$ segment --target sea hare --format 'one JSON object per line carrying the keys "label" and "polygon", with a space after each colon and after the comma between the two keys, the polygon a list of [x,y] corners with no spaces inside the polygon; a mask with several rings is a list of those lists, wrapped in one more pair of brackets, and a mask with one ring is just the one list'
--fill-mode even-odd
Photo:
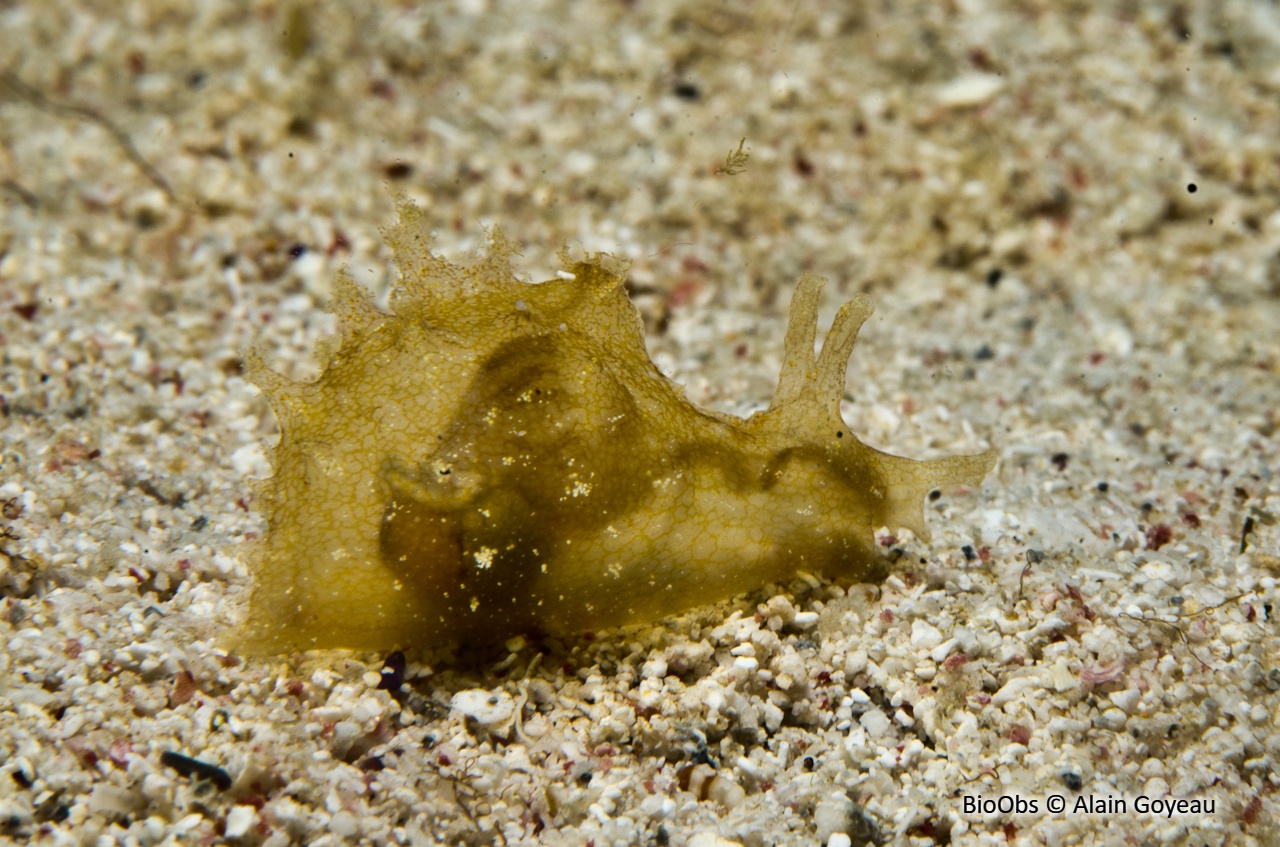
{"label": "sea hare", "polygon": [[556,279],[533,285],[516,279],[508,263],[514,247],[495,229],[485,256],[461,267],[434,254],[421,211],[402,203],[398,223],[386,232],[401,275],[386,314],[344,274],[337,279],[334,306],[341,334],[321,346],[322,376],[309,384],[287,380],[250,355],[247,374],[268,396],[282,432],[272,457],[274,475],[258,487],[268,533],[251,555],[253,584],[247,620],[234,640],[241,650],[257,654],[330,647],[381,649],[490,641],[526,631],[558,634],[644,622],[788,579],[801,570],[849,580],[883,579],[885,559],[874,550],[877,527],[906,527],[927,540],[921,500],[935,486],[979,484],[994,464],[993,452],[920,462],[888,455],[858,442],[839,414],[847,363],[859,329],[872,310],[861,294],[841,307],[818,355],[813,352],[822,279],[805,275],[792,299],[778,389],[768,409],[744,419],[697,408],[649,361],[641,321],[623,287],[624,268],[603,255],[569,263]]}

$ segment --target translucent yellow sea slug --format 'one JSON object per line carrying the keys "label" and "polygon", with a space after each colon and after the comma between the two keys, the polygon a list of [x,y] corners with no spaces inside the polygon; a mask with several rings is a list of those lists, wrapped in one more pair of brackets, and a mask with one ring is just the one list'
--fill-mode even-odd
{"label": "translucent yellow sea slug", "polygon": [[881,453],[853,438],[839,412],[848,358],[871,303],[861,294],[840,309],[818,355],[813,354],[821,279],[806,275],[793,296],[779,387],[769,408],[746,419],[699,409],[647,357],[641,321],[609,259],[589,256],[546,283],[524,284],[510,270],[511,245],[495,231],[485,258],[463,267],[433,255],[421,213],[404,203],[398,224],[387,231],[401,277],[385,314],[345,275],[338,278],[334,306],[342,332],[321,349],[322,375],[311,384],[288,381],[249,356],[249,377],[267,393],[282,432],[272,457],[274,475],[259,488],[268,534],[252,554],[253,586],[247,620],[235,640],[240,649],[259,654],[317,647],[387,648],[497,639],[521,632],[561,633],[644,622],[808,572],[855,580],[883,578],[883,560],[874,550],[875,529],[905,527],[927,539],[921,500],[935,486],[979,484],[994,464],[993,452],[920,462]]}

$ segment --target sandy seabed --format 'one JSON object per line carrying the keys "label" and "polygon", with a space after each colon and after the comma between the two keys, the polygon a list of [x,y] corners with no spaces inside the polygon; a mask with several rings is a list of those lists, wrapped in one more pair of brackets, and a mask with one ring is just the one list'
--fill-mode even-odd
{"label": "sandy seabed", "polygon": [[[0,5],[0,695],[0,840],[46,845],[295,844],[802,845],[1266,845],[1276,843],[1280,651],[1275,628],[1280,502],[1280,11],[1268,3],[600,3],[20,2]],[[241,367],[250,346],[295,379],[315,374],[314,343],[334,328],[323,308],[338,267],[382,297],[395,273],[377,229],[391,222],[396,192],[413,199],[433,223],[442,254],[466,256],[497,223],[523,248],[520,269],[534,280],[553,274],[560,245],[625,257],[656,362],[701,405],[743,415],[764,407],[774,390],[789,294],[804,271],[828,276],[827,315],[857,290],[877,301],[850,368],[845,416],[864,441],[918,459],[995,447],[1001,461],[982,487],[928,500],[929,545],[888,527],[879,536],[894,575],[875,588],[801,579],[650,626],[559,641],[523,639],[470,663],[426,644],[384,685],[386,656],[329,652],[265,659],[229,654],[220,638],[247,614],[248,543],[265,531],[248,480],[266,475],[275,420]],[[746,169],[722,167],[742,140]]]}

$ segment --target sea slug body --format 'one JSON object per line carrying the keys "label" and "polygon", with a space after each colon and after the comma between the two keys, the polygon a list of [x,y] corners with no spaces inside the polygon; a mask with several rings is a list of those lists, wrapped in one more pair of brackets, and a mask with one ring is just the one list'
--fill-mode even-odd
{"label": "sea slug body", "polygon": [[883,558],[873,548],[878,527],[906,527],[927,540],[921,500],[936,486],[979,484],[994,464],[993,452],[921,462],[887,455],[857,441],[839,414],[848,359],[871,302],[862,294],[841,307],[818,355],[813,354],[821,279],[806,275],[793,295],[779,385],[769,408],[746,419],[698,409],[654,367],[646,352],[641,321],[608,257],[589,256],[543,284],[522,283],[510,270],[511,245],[495,230],[486,257],[463,267],[432,254],[421,212],[402,202],[399,223],[386,232],[401,275],[386,314],[347,277],[338,277],[334,303],[341,334],[321,349],[322,375],[311,384],[288,381],[249,355],[248,375],[268,396],[282,432],[272,457],[274,475],[258,489],[268,533],[255,551],[249,617],[234,641],[252,654],[327,647],[382,649],[494,640],[520,632],[564,633],[648,621],[809,572],[858,581],[883,578]]}

